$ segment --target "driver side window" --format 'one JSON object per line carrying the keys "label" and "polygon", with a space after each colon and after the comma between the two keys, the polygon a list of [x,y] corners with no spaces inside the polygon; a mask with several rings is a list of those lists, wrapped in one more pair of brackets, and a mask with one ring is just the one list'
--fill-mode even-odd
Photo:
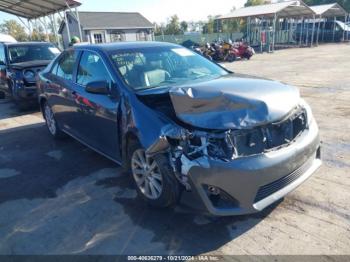
{"label": "driver side window", "polygon": [[77,78],[77,84],[84,86],[85,86],[89,83],[99,81],[107,81],[110,87],[112,81],[108,72],[101,58],[96,54],[92,52],[86,51],[84,51],[81,57],[78,69]]}

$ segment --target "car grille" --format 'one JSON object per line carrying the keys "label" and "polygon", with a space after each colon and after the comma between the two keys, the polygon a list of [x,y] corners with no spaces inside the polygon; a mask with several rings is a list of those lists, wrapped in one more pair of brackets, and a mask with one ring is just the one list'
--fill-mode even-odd
{"label": "car grille", "polygon": [[293,182],[303,175],[311,166],[313,162],[314,158],[312,158],[309,160],[300,167],[291,173],[277,180],[266,185],[260,187],[254,201],[256,203],[274,193],[285,187]]}

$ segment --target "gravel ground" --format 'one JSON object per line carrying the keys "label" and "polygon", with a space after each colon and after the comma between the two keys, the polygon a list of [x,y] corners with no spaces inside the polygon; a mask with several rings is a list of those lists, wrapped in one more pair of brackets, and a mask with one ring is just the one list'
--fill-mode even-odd
{"label": "gravel ground", "polygon": [[250,61],[239,61],[226,66],[236,72],[266,77],[298,86],[302,94],[311,105],[321,130],[324,164],[315,175],[284,199],[261,213],[249,216],[210,219],[179,207],[173,210],[155,210],[147,207],[137,199],[135,190],[130,186],[130,178],[122,173],[118,166],[71,139],[58,142],[52,140],[44,126],[40,114],[36,112],[19,113],[7,99],[0,102],[0,254],[214,254],[350,254],[350,73],[350,45],[345,44],[319,46],[315,48],[281,50],[274,53],[257,55]]}

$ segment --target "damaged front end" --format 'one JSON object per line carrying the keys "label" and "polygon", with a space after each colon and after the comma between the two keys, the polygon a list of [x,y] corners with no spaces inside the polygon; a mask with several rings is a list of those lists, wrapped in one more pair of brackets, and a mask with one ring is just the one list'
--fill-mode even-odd
{"label": "damaged front end", "polygon": [[280,121],[246,129],[212,130],[208,131],[198,130],[189,130],[180,126],[172,124],[168,124],[162,128],[160,137],[148,148],[146,152],[150,157],[160,153],[166,153],[169,157],[169,161],[178,180],[184,185],[187,190],[191,190],[188,174],[192,167],[197,166],[204,168],[210,168],[210,160],[225,162],[229,162],[236,159],[261,154],[287,146],[295,140],[308,126],[308,122],[307,110],[302,106],[297,106],[284,118]]}
{"label": "damaged front end", "polygon": [[[299,93],[295,88],[271,81],[239,78],[223,78],[186,86],[148,90],[139,93],[139,99],[151,109],[168,119],[154,140],[147,145],[146,154],[151,157],[160,154],[166,155],[177,179],[186,189],[181,196],[192,200],[182,202],[200,210],[203,203],[204,209],[215,215],[235,215],[253,213],[261,210],[282,197],[306,180],[320,165],[320,143],[317,124],[313,119],[311,109],[304,100],[300,98]],[[199,199],[194,205],[193,199]]]}

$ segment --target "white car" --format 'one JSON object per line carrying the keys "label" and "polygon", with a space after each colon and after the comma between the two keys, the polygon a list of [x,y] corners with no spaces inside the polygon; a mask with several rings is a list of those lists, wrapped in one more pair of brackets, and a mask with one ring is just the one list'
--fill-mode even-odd
{"label": "white car", "polygon": [[3,34],[0,33],[0,42],[9,43],[17,43],[16,39],[13,37],[9,35]]}

